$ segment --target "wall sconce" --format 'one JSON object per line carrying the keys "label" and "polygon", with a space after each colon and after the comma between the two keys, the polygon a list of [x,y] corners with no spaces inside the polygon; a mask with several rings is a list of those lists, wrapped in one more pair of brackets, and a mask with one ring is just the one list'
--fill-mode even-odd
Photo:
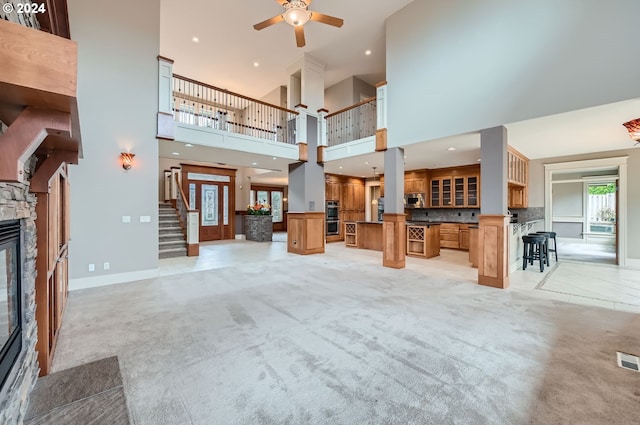
{"label": "wall sconce", "polygon": [[625,126],[628,132],[631,139],[640,142],[640,118],[639,118],[623,123],[623,126]]}
{"label": "wall sconce", "polygon": [[136,154],[124,152],[120,154],[121,161],[123,169],[127,170],[131,169],[133,163],[133,159],[135,155]]}

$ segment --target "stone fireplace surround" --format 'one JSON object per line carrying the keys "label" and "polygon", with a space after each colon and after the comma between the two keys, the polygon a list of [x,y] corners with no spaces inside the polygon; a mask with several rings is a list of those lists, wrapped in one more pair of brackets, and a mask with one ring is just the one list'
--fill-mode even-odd
{"label": "stone fireplace surround", "polygon": [[[39,371],[36,349],[37,329],[35,316],[36,240],[35,214],[36,196],[29,192],[29,184],[17,183],[0,183],[0,222],[19,219],[23,227],[22,267],[22,350],[15,363],[6,382],[0,392],[0,423],[10,425],[22,424],[25,415],[30,394],[35,384]],[[33,156],[25,167],[25,172],[30,176],[35,166],[36,160]]]}

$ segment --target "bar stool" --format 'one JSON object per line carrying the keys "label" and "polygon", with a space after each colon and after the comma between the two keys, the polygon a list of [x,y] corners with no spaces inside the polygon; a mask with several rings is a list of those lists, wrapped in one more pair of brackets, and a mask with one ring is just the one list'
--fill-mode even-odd
{"label": "bar stool", "polygon": [[550,231],[538,231],[537,234],[547,234],[549,239],[553,239],[553,250],[549,245],[548,250],[550,252],[554,252],[555,254],[555,261],[558,261],[557,252],[557,247],[556,232]]}
{"label": "bar stool", "polygon": [[547,233],[543,232],[534,232],[536,233],[531,233],[528,235],[536,236],[541,235],[545,237],[545,242],[543,246],[544,250],[545,258],[545,264],[550,267],[549,248],[549,240],[550,236]]}
{"label": "bar stool", "polygon": [[531,234],[522,236],[524,246],[523,255],[523,270],[527,269],[527,263],[533,264],[534,260],[539,260],[540,272],[544,272],[544,265],[547,260],[546,257],[546,249],[545,245],[548,238],[545,235]]}

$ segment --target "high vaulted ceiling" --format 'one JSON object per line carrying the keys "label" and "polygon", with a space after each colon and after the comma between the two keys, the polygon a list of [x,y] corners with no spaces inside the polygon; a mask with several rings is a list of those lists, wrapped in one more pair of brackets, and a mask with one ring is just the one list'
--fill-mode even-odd
{"label": "high vaulted ceiling", "polygon": [[[260,31],[254,30],[252,25],[282,13],[284,9],[274,0],[217,1],[207,0],[192,0],[188,2],[161,0],[161,54],[174,60],[174,72],[215,86],[256,98],[261,98],[279,86],[288,84],[287,68],[307,53],[327,64],[325,74],[325,83],[327,87],[354,75],[371,84],[379,82],[385,77],[385,19],[413,0],[376,1],[366,0],[313,0],[308,9],[344,19],[344,25],[339,28],[315,22],[305,24],[306,47],[297,49],[293,27],[283,21]],[[198,44],[192,41],[193,37],[198,37]],[[371,50],[371,55],[365,55],[365,50]]]}
{"label": "high vaulted ceiling", "polygon": [[[194,0],[187,2],[161,0],[161,55],[175,60],[173,72],[222,88],[259,99],[288,82],[287,68],[307,53],[326,64],[325,88],[353,75],[373,85],[385,79],[385,22],[388,17],[411,2],[411,0],[386,1],[356,0],[313,0],[308,9],[345,19],[342,29],[310,21],[305,25],[306,47],[297,48],[293,28],[284,21],[257,32],[252,28],[254,24],[282,13],[283,9],[275,0],[222,1]],[[509,144],[532,159],[630,148],[634,145],[621,123],[640,116],[640,98],[627,101],[514,123],[504,123],[508,130]],[[478,134],[468,134],[405,146],[406,169],[436,168],[475,163],[479,155],[480,143]],[[260,175],[260,183],[287,184],[287,165],[285,160],[266,160],[247,154],[223,150],[185,149],[180,143],[170,144],[161,142],[160,155],[171,159],[178,152],[181,160],[209,159],[211,163],[221,162],[238,167],[251,167],[256,161],[269,170]],[[384,173],[382,154],[373,153],[362,157],[332,162],[324,166],[327,172],[369,177],[373,176],[372,166],[376,166],[376,174]],[[371,55],[365,55],[365,50],[371,50]]]}

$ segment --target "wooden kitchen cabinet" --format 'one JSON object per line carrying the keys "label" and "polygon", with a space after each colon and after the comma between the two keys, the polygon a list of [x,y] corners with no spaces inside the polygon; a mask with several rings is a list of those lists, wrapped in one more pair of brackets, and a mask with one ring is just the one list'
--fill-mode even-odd
{"label": "wooden kitchen cabinet", "polygon": [[431,188],[430,201],[430,207],[452,207],[452,177],[442,177],[438,178],[431,179],[430,188]]}
{"label": "wooden kitchen cabinet", "polygon": [[465,250],[469,250],[470,246],[470,231],[469,229],[470,225],[466,224],[460,224],[459,233],[459,248]]}
{"label": "wooden kitchen cabinet", "polygon": [[440,246],[443,248],[456,248],[456,249],[460,247],[460,242],[459,237],[460,225],[456,223],[442,223],[440,229]]}
{"label": "wooden kitchen cabinet", "polygon": [[510,147],[508,149],[508,208],[528,208],[528,191],[529,169],[529,159],[514,149]]}
{"label": "wooden kitchen cabinet", "polygon": [[442,223],[440,227],[440,248],[449,248],[469,250],[470,246],[470,224],[454,223]]}
{"label": "wooden kitchen cabinet", "polygon": [[459,208],[477,208],[479,205],[479,177],[476,175],[472,176],[458,176],[453,179],[454,189],[454,195],[453,206]]}
{"label": "wooden kitchen cabinet", "polygon": [[329,181],[325,183],[325,196],[326,200],[336,201],[340,201],[341,188],[341,184],[337,182]]}
{"label": "wooden kitchen cabinet", "polygon": [[404,193],[418,193],[427,194],[426,170],[417,170],[415,171],[409,171],[405,173],[404,178]]}

